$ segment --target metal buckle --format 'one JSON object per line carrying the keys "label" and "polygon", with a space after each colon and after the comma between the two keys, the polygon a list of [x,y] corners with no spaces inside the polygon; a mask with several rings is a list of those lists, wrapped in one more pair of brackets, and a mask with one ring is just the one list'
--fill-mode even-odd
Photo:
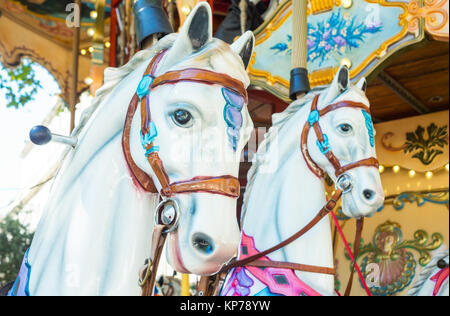
{"label": "metal buckle", "polygon": [[353,186],[353,179],[351,175],[347,173],[344,173],[337,178],[335,186],[336,188],[341,190],[343,194],[348,193],[352,190]]}
{"label": "metal buckle", "polygon": [[151,269],[153,264],[152,260],[149,258],[147,258],[144,264],[143,268],[145,268],[145,274],[143,279],[142,280],[140,276],[138,282],[138,283],[140,287],[143,287],[147,281],[151,273]]}
{"label": "metal buckle", "polygon": [[155,225],[163,225],[167,228],[162,232],[169,233],[173,231],[177,228],[180,216],[180,208],[178,203],[175,199],[167,198],[160,203],[156,208],[155,217]]}

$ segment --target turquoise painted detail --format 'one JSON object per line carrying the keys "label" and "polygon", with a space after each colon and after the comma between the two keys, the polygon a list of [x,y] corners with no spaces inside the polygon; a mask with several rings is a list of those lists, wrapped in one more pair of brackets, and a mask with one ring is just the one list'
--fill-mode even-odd
{"label": "turquoise painted detail", "polygon": [[261,291],[255,294],[255,296],[282,296],[284,295],[276,294],[275,294],[271,292],[270,291],[268,287],[265,288]]}
{"label": "turquoise painted detail", "polygon": [[371,148],[375,146],[375,140],[373,123],[371,115],[367,111],[363,110],[362,111],[362,112],[364,116],[369,136]]}
{"label": "turquoise painted detail", "polygon": [[[24,291],[25,292],[25,296],[30,296],[29,284],[31,272],[31,266],[28,259],[29,249],[27,249],[27,250],[24,257],[24,265],[25,265],[27,269],[27,273],[26,284]],[[15,296],[15,294],[13,294],[17,292],[17,289],[16,289],[19,285],[21,275],[19,272],[19,275],[15,281],[11,290],[10,291],[10,296]]]}
{"label": "turquoise painted detail", "polygon": [[158,135],[157,131],[156,126],[152,120],[149,125],[149,131],[147,134],[143,135],[141,133],[141,143],[144,149],[146,150],[149,145],[155,140]]}
{"label": "turquoise painted detail", "polygon": [[150,154],[154,152],[158,152],[161,148],[158,146],[153,146],[150,148],[148,148],[154,141],[158,135],[157,131],[156,126],[153,121],[149,123],[149,131],[147,134],[143,135],[141,133],[141,143],[143,147],[146,152],[144,156],[149,157]]}
{"label": "turquoise painted detail", "polygon": [[[321,143],[318,139],[316,142],[317,145],[322,154],[325,154],[330,151],[331,147],[329,146],[329,142],[327,134],[323,134],[324,139]],[[308,117],[308,123],[309,123],[311,127],[318,122],[320,118],[320,114],[318,110],[312,110]]]}
{"label": "turquoise painted detail", "polygon": [[445,205],[449,203],[449,197],[448,193],[441,192],[443,193],[420,193],[406,192],[399,195],[395,198],[393,203],[393,207],[397,212],[403,209],[406,201],[412,203],[416,202],[417,206],[422,207],[426,202],[436,204]]}
{"label": "turquoise painted detail", "polygon": [[320,115],[318,111],[317,110],[313,110],[310,114],[308,118],[308,123],[309,123],[311,127],[316,123],[319,121]]}
{"label": "turquoise painted detail", "polygon": [[316,142],[317,145],[322,154],[325,154],[330,151],[331,147],[330,148],[329,143],[328,136],[325,134],[323,135],[324,139],[321,143],[318,139]]}
{"label": "turquoise painted detail", "polygon": [[153,83],[153,78],[149,75],[145,75],[141,80],[139,84],[136,92],[139,98],[141,99],[146,96],[150,93],[150,88]]}
{"label": "turquoise painted detail", "polygon": [[146,151],[145,156],[148,157],[149,157],[151,153],[156,152],[157,152],[161,149],[160,148],[159,146],[154,146],[152,147]]}

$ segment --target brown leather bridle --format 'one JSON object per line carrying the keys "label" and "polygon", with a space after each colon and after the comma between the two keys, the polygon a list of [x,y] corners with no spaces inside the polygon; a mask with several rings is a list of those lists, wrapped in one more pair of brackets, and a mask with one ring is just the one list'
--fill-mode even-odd
{"label": "brown leather bridle", "polygon": [[313,101],[310,114],[308,120],[303,129],[301,139],[301,150],[306,163],[311,171],[319,178],[324,178],[325,172],[314,162],[309,153],[308,148],[308,136],[312,127],[317,137],[319,148],[333,167],[335,171],[335,175],[337,178],[344,174],[348,171],[352,169],[364,166],[378,168],[378,160],[374,157],[372,157],[342,166],[329,145],[327,136],[324,134],[319,122],[319,119],[329,113],[338,109],[345,108],[349,108],[360,109],[370,113],[370,109],[365,104],[351,101],[343,101],[329,105],[320,111],[317,109],[319,97],[319,95],[316,95]]}
{"label": "brown leather bridle", "polygon": [[[306,163],[311,171],[319,178],[324,178],[326,172],[314,162],[309,153],[308,146],[308,136],[312,127],[316,135],[319,148],[333,167],[337,178],[336,183],[336,190],[332,197],[310,222],[300,230],[287,239],[272,247],[259,253],[241,260],[234,260],[224,266],[218,276],[223,278],[224,275],[233,268],[247,266],[281,268],[316,273],[335,275],[335,269],[331,268],[278,261],[264,261],[259,259],[288,245],[298,239],[310,230],[327,215],[334,210],[343,193],[349,192],[352,188],[348,186],[348,181],[344,184],[340,184],[341,179],[348,180],[344,176],[350,170],[361,167],[373,167],[378,169],[378,161],[375,156],[342,166],[339,160],[332,151],[328,141],[328,137],[324,134],[319,122],[320,118],[333,111],[342,108],[348,108],[361,109],[370,113],[370,109],[362,103],[349,101],[342,101],[337,103],[331,104],[319,111],[318,106],[319,95],[316,95],[312,103],[310,114],[307,121],[304,126],[301,137],[301,150]],[[354,258],[357,258],[363,226],[363,217],[357,221],[357,229],[354,246]],[[346,291],[346,295],[350,294],[353,272],[356,262],[352,262],[352,273]],[[208,282],[204,281],[202,282],[207,285],[204,291],[211,294],[215,289],[208,289]],[[215,280],[215,284],[219,283]]]}
{"label": "brown leather bridle", "polygon": [[[171,182],[161,159],[158,154],[158,147],[153,144],[157,134],[151,118],[149,99],[149,95],[152,90],[160,86],[182,82],[193,82],[211,85],[220,85],[233,91],[243,97],[247,104],[248,100],[247,93],[243,83],[227,75],[203,69],[192,68],[168,72],[156,77],[157,66],[166,52],[162,51],[154,56],[147,68],[139,85],[138,90],[131,100],[127,113],[122,140],[122,145],[126,161],[133,179],[135,183],[147,192],[159,193],[164,199],[156,210],[156,224],[154,229],[150,256],[141,270],[139,283],[142,288],[142,296],[152,295],[154,287],[157,269],[165,241],[169,232],[175,228],[179,218],[179,210],[178,203],[171,198],[177,194],[199,192],[222,195],[236,199],[240,196],[240,183],[236,177],[229,175],[212,177],[204,176],[198,176],[188,180]],[[140,104],[141,116],[141,137],[148,161],[161,188],[159,192],[151,176],[137,166],[132,157],[130,149],[130,132],[132,120],[137,109]],[[172,206],[176,212],[168,218],[163,218],[162,213],[166,206]]]}
{"label": "brown leather bridle", "polygon": [[[163,197],[171,197],[176,194],[187,193],[204,192],[214,194],[219,194],[234,198],[239,198],[240,186],[239,181],[236,177],[228,175],[216,177],[212,177],[200,176],[187,180],[171,183],[163,164],[156,150],[147,155],[147,159],[159,183],[161,188],[159,192]],[[150,63],[145,72],[143,78],[148,77],[152,78],[152,82],[148,87],[148,91],[152,90],[160,86],[168,84],[175,84],[182,81],[194,82],[213,85],[214,84],[221,85],[234,91],[243,97],[247,101],[247,93],[245,88],[241,82],[225,74],[221,74],[202,69],[192,68],[168,72],[160,76],[155,77],[157,66],[163,57],[166,51],[162,51],[155,56]],[[130,104],[125,124],[122,142],[125,156],[133,177],[138,184],[147,192],[159,193],[151,177],[137,166],[132,159],[129,144],[131,122],[139,103],[141,110],[141,134],[144,135],[150,132],[151,116],[148,95],[140,98],[136,92]],[[154,146],[153,142],[148,144],[145,149],[149,150]]]}

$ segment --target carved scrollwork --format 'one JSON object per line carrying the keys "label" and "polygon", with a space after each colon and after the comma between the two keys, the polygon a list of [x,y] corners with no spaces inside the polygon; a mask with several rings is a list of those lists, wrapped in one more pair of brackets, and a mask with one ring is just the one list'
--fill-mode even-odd
{"label": "carved scrollwork", "polygon": [[[377,227],[371,243],[361,245],[358,257],[361,259],[361,270],[366,279],[370,272],[369,266],[377,265],[379,272],[378,278],[370,289],[371,293],[379,296],[392,295],[402,291],[410,284],[414,278],[416,269],[416,261],[414,254],[411,250],[418,254],[418,262],[421,266],[425,266],[430,262],[431,256],[430,252],[439,248],[443,243],[443,238],[442,234],[436,232],[432,234],[430,239],[428,233],[423,230],[417,230],[414,234],[412,240],[403,240],[403,235],[400,224],[387,221]],[[348,254],[345,255],[349,259]]]}
{"label": "carved scrollwork", "polygon": [[[449,20],[448,5],[448,0],[424,0],[424,6],[421,6],[419,0],[411,0],[408,6],[408,12],[410,15],[408,30],[412,33],[417,33],[419,29],[420,21],[423,18],[425,22],[425,30],[437,39],[443,39],[440,37],[448,38],[448,24]],[[447,32],[445,30],[447,25]]]}

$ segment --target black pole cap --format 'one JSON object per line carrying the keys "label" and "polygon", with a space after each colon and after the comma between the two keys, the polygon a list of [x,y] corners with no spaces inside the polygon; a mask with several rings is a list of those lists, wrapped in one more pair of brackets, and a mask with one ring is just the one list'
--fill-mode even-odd
{"label": "black pole cap", "polygon": [[166,35],[174,32],[167,15],[163,9],[162,6],[161,0],[137,0],[133,7],[133,12],[135,19],[136,36],[139,45],[142,49],[142,45],[145,39],[154,34],[160,33],[162,35]]}
{"label": "black pole cap", "polygon": [[297,99],[297,95],[303,93],[307,93],[311,90],[310,85],[307,69],[303,68],[295,68],[291,70],[290,83],[290,90],[289,95],[290,97],[293,101]]}

